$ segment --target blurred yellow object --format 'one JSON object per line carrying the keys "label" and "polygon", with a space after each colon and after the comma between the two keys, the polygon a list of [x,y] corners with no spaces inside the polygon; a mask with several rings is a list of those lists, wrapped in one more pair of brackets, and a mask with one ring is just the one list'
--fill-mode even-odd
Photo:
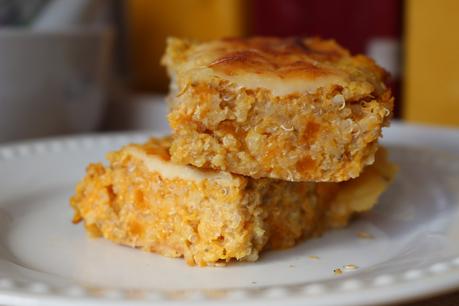
{"label": "blurred yellow object", "polygon": [[242,0],[130,0],[126,2],[127,16],[127,28],[129,59],[129,67],[132,79],[132,85],[136,90],[149,91],[166,91],[168,82],[165,71],[159,64],[160,58],[165,48],[165,41],[167,36],[176,36],[202,40],[206,40],[229,36],[242,36],[245,31],[245,8],[247,3]]}
{"label": "blurred yellow object", "polygon": [[405,60],[406,68],[405,72],[404,117],[410,121],[436,124],[453,125],[459,126],[459,37],[457,31],[459,27],[459,0],[441,0],[437,1],[427,0],[408,0],[406,10],[406,49]]}

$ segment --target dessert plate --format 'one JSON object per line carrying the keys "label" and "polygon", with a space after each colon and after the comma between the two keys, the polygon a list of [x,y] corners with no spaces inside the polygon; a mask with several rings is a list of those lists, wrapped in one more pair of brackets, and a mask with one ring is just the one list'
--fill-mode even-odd
{"label": "dessert plate", "polygon": [[306,241],[289,250],[266,252],[256,263],[237,263],[224,267],[207,268],[189,267],[180,259],[172,259],[113,244],[102,239],[91,239],[87,237],[81,224],[71,224],[72,213],[68,200],[77,181],[83,177],[85,167],[89,162],[102,160],[105,153],[129,142],[143,141],[150,133],[93,135],[24,142],[0,147],[0,304],[61,306],[65,305],[214,305],[218,304],[245,305],[295,305],[302,304],[325,305],[350,305],[383,304],[421,298],[459,288],[459,131],[396,123],[385,131],[384,143],[389,149],[392,159],[400,165],[400,171],[395,182],[381,199],[377,209],[358,218],[347,228],[330,232],[317,239]]}

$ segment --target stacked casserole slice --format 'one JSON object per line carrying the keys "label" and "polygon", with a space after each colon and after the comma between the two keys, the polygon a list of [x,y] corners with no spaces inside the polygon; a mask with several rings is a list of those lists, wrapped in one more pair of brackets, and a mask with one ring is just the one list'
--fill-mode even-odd
{"label": "stacked casserole slice", "polygon": [[74,222],[83,220],[90,235],[104,237],[116,242],[173,257],[184,257],[188,264],[209,265],[222,265],[235,260],[255,261],[262,250],[292,247],[301,239],[317,236],[329,229],[345,226],[353,215],[371,209],[394,176],[397,168],[388,161],[385,150],[377,147],[382,127],[389,123],[394,101],[386,84],[387,74],[371,60],[361,55],[353,56],[333,41],[317,39],[239,38],[200,43],[170,38],[163,61],[172,79],[169,98],[170,112],[168,118],[174,134],[162,139],[151,139],[147,143],[128,145],[108,155],[109,165],[93,164],[88,167],[86,176],[78,185],[71,202],[75,212]]}

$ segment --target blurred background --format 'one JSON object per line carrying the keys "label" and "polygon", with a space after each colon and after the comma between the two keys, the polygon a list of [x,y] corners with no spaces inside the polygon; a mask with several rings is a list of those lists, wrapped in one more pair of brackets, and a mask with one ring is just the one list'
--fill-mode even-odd
{"label": "blurred background", "polygon": [[0,0],[0,142],[55,135],[100,131],[166,128],[164,97],[168,87],[168,80],[159,60],[164,50],[166,37],[170,35],[205,40],[229,36],[267,35],[284,36],[318,36],[335,39],[354,53],[366,53],[392,74],[391,86],[396,96],[396,117],[402,121],[459,127],[459,1],[451,0],[191,0]]}

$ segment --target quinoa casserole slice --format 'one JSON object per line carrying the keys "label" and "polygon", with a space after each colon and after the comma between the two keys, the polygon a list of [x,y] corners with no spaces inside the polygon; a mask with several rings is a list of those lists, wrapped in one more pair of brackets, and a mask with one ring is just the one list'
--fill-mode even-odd
{"label": "quinoa casserole slice", "polygon": [[255,179],[222,171],[202,170],[192,166],[178,165],[171,162],[169,152],[170,138],[149,140],[146,144],[131,144],[107,155],[109,166],[98,163],[89,165],[84,179],[77,185],[75,194],[70,201],[74,211],[74,224],[83,220],[87,231],[93,237],[101,236],[114,242],[171,257],[184,257],[189,265],[224,265],[231,261],[256,261],[261,250],[293,247],[301,238],[309,238],[319,235],[328,229],[345,226],[353,214],[372,209],[380,195],[387,187],[395,172],[395,168],[386,158],[384,151],[380,150],[375,164],[367,167],[359,178],[341,183],[321,183],[291,182],[272,179]]}
{"label": "quinoa casserole slice", "polygon": [[293,181],[323,181],[338,182],[357,177],[366,165],[373,163],[382,127],[388,125],[393,112],[393,98],[386,84],[388,74],[370,59],[362,55],[353,56],[334,41],[315,38],[287,38],[256,37],[225,39],[201,43],[174,38],[168,39],[166,51],[162,60],[171,78],[169,101],[170,109],[168,120],[174,132],[174,139],[171,149],[172,160],[178,163],[216,169],[258,178],[267,177]]}

